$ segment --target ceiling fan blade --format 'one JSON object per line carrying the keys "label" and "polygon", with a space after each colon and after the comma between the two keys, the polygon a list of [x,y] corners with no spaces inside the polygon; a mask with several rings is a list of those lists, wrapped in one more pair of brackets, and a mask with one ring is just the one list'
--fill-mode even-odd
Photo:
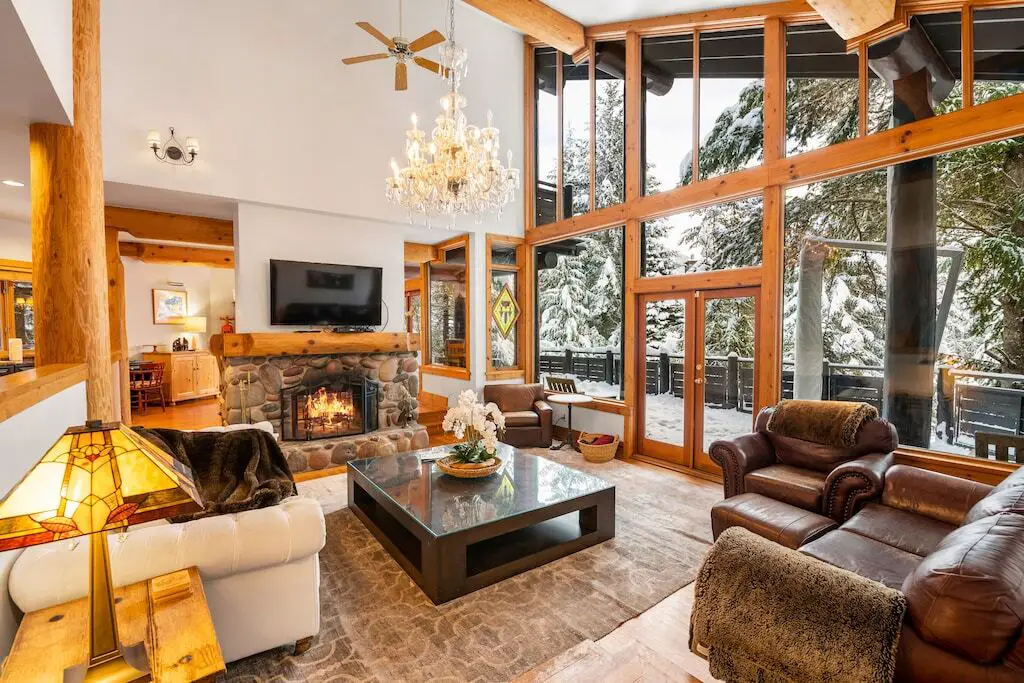
{"label": "ceiling fan blade", "polygon": [[408,89],[407,66],[403,61],[396,64],[395,75],[395,91],[404,91]]}
{"label": "ceiling fan blade", "polygon": [[382,43],[392,50],[396,49],[396,46],[394,42],[380,31],[367,22],[357,22],[356,25],[373,36]]}
{"label": "ceiling fan blade", "polygon": [[445,41],[445,36],[436,30],[434,30],[409,43],[409,49],[414,52],[417,52],[441,43]]}
{"label": "ceiling fan blade", "polygon": [[416,56],[414,59],[415,63],[423,68],[428,70],[443,77],[447,77],[447,70],[438,63],[432,60]]}
{"label": "ceiling fan blade", "polygon": [[342,62],[347,65],[389,58],[391,56],[386,53],[379,53],[375,54],[370,54],[342,59]]}

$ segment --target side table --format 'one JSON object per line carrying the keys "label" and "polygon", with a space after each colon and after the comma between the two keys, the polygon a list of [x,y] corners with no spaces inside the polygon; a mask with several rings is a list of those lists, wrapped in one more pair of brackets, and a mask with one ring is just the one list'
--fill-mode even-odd
{"label": "side table", "polygon": [[582,394],[550,394],[547,400],[553,403],[566,405],[568,410],[567,439],[557,446],[553,443],[550,450],[559,450],[563,448],[568,444],[575,450],[579,450],[577,443],[573,441],[572,434],[572,410],[574,405],[580,405],[592,402],[592,397]]}
{"label": "side table", "polygon": [[[213,680],[226,670],[197,567],[181,571],[189,572],[191,595],[151,601],[149,580],[115,589],[115,608],[121,644],[144,643],[153,683],[188,683]],[[0,682],[50,682],[63,680],[64,670],[87,661],[89,649],[88,597],[26,614],[20,625],[10,653],[5,662]]]}

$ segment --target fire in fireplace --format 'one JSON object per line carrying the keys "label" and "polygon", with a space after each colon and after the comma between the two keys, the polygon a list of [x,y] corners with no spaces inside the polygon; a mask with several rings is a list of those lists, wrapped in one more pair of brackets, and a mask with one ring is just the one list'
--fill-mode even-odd
{"label": "fire in fireplace", "polygon": [[332,381],[323,382],[313,387],[299,386],[282,390],[282,440],[310,440],[361,434],[377,430],[377,395],[375,382],[367,381],[362,375],[351,375]]}

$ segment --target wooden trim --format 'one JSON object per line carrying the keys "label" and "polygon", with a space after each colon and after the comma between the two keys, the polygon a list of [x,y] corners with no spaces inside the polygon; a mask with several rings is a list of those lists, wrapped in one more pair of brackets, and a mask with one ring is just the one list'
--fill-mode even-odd
{"label": "wooden trim", "polygon": [[632,457],[641,462],[698,478],[704,480],[719,483],[723,482],[721,476],[679,464],[647,456],[637,453]]}
{"label": "wooden trim", "polygon": [[121,422],[128,425],[132,424],[129,368],[128,363],[128,350],[126,322],[125,283],[124,265],[120,254],[117,230],[105,228],[105,245],[108,291],[108,307],[111,347],[112,351],[119,356],[118,363],[118,394],[115,398],[120,407]]}
{"label": "wooden trim", "polygon": [[523,169],[522,173],[524,209],[523,225],[526,232],[532,229],[536,221],[536,133],[537,129],[536,108],[535,50],[524,37],[524,130]]}
{"label": "wooden trim", "polygon": [[693,82],[692,123],[692,151],[691,184],[699,182],[700,137],[701,130],[700,125],[701,93],[700,60],[701,51],[700,46],[701,30],[695,28],[692,33],[693,37]]}
{"label": "wooden trim", "polygon": [[525,370],[521,369],[507,369],[495,370],[489,369],[486,373],[486,379],[493,380],[525,379]]}
{"label": "wooden trim", "polygon": [[555,216],[557,222],[570,217],[565,216],[564,205],[564,91],[563,54],[559,51],[556,55],[556,105],[557,127],[556,208]]}
{"label": "wooden trim", "polygon": [[776,186],[765,189],[763,211],[761,285],[761,311],[758,333],[760,357],[755,360],[757,392],[755,399],[755,409],[774,404],[781,398],[782,382],[782,322],[785,206],[785,193],[781,187]]}
{"label": "wooden trim", "polygon": [[[768,172],[766,166],[760,166],[742,170],[724,176],[697,182],[660,193],[646,196],[626,205],[625,210],[628,217],[644,221],[721,203],[758,195],[768,183]],[[553,232],[561,227],[553,223],[550,227]]]}
{"label": "wooden trim", "polygon": [[573,236],[605,229],[611,227],[621,226],[627,218],[627,203],[603,208],[590,213],[537,227],[529,231],[526,238],[529,244],[538,245],[561,240]]}
{"label": "wooden trim", "polygon": [[[32,269],[32,261],[25,261],[5,259],[0,259],[0,272],[5,273],[10,273],[16,275],[27,275],[31,279]],[[19,279],[13,277],[9,279]]]}
{"label": "wooden trim", "polygon": [[762,25],[765,20],[773,16],[787,20],[818,19],[818,14],[804,1],[786,1],[758,5],[746,5],[737,7],[679,14],[652,18],[600,24],[587,27],[586,36],[595,40],[621,39],[627,32],[632,31],[643,37],[672,35],[689,32],[697,29],[713,31],[746,28]]}
{"label": "wooden trim", "polygon": [[924,469],[995,486],[1019,468],[1020,464],[1006,463],[972,458],[968,456],[950,454],[905,447],[896,450],[896,463],[914,466]]}
{"label": "wooden trim", "polygon": [[974,45],[973,8],[969,5],[963,7],[961,15],[962,26],[961,30],[962,72],[963,108],[969,108],[974,106]]}
{"label": "wooden trim", "polygon": [[586,47],[584,28],[581,24],[537,0],[463,0],[466,4],[479,10],[506,24],[516,30],[554,47],[563,52],[570,55]]}
{"label": "wooden trim", "polygon": [[765,20],[764,33],[764,105],[763,109],[764,163],[772,163],[786,156],[787,123],[786,82],[786,25],[780,18],[772,17]]}
{"label": "wooden trim", "polygon": [[622,366],[622,395],[625,400],[623,447],[628,458],[637,450],[636,421],[633,417],[633,406],[637,405],[635,398],[638,391],[643,391],[644,382],[642,374],[638,374],[638,357],[641,355],[638,350],[637,325],[638,318],[644,314],[639,306],[636,287],[642,274],[641,252],[642,232],[642,225],[639,220],[633,219],[626,222],[624,241],[624,269],[625,289],[623,303],[623,316],[622,333],[624,337],[621,362]]}
{"label": "wooden trim", "polygon": [[438,259],[438,249],[436,245],[425,244],[412,242],[404,242],[404,260],[406,264],[420,264]]}
{"label": "wooden trim", "polygon": [[419,338],[420,342],[420,368],[430,360],[429,329],[429,300],[430,296],[429,275],[429,263],[424,263],[420,265],[421,291],[420,311],[421,315],[420,334]]}
{"label": "wooden trim", "polygon": [[868,49],[866,45],[861,45],[858,50],[858,133],[859,137],[864,137],[868,135],[869,101],[869,74]]}
{"label": "wooden trim", "polygon": [[5,420],[75,385],[88,380],[88,366],[84,363],[78,364],[55,364],[16,373],[0,378],[0,422]]}
{"label": "wooden trim", "polygon": [[404,281],[404,290],[406,294],[418,293],[422,293],[422,280],[419,278],[411,278]]}
{"label": "wooden trim", "polygon": [[136,259],[146,263],[164,263],[184,265],[192,265],[217,268],[233,269],[235,265],[234,251],[163,244],[157,244],[133,242],[118,242],[118,249],[121,256]]}
{"label": "wooden trim", "polygon": [[300,333],[282,332],[274,333],[215,334],[210,338],[210,350],[215,355],[224,357],[273,356],[357,353],[382,353],[419,350],[420,343],[417,337],[404,332],[396,333],[379,332],[371,333]]}
{"label": "wooden trim", "polygon": [[627,203],[640,197],[642,192],[641,137],[641,118],[643,90],[643,77],[641,71],[642,55],[640,37],[634,32],[629,32],[626,38],[625,115],[625,199]]}
{"label": "wooden trim", "polygon": [[762,267],[754,266],[718,271],[711,271],[669,276],[638,278],[633,285],[633,291],[638,294],[649,294],[670,293],[694,290],[723,289],[742,287],[757,287],[762,285]]}
{"label": "wooden trim", "polygon": [[520,341],[522,354],[521,365],[525,371],[524,382],[531,383],[536,382],[535,351],[534,341],[538,322],[535,312],[535,249],[530,245],[524,243],[520,248],[520,260],[522,264],[522,275],[520,286],[521,296],[520,305],[522,310],[521,325],[521,332],[523,337]]}
{"label": "wooden trim", "polygon": [[469,381],[471,377],[471,371],[467,368],[462,368],[434,365],[422,365],[420,369],[423,374],[448,377]]}
{"label": "wooden trim", "polygon": [[112,206],[106,206],[104,210],[104,219],[106,227],[126,232],[137,238],[208,244],[218,246],[234,246],[233,221]]}
{"label": "wooden trim", "polygon": [[590,120],[589,141],[589,212],[594,211],[596,207],[597,171],[597,147],[596,142],[597,134],[596,130],[597,124],[596,110],[597,102],[596,71],[596,52],[594,48],[594,43],[591,39],[588,43],[590,55],[588,79],[589,83],[589,116]]}

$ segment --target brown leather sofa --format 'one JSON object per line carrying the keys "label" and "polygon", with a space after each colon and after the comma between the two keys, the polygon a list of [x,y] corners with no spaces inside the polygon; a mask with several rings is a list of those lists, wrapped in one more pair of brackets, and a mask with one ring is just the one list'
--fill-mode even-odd
{"label": "brown leather sofa", "polygon": [[753,493],[828,517],[840,523],[849,518],[861,503],[880,494],[886,470],[893,464],[893,452],[899,443],[895,428],[885,420],[876,419],[866,422],[857,433],[855,446],[848,448],[839,448],[783,436],[768,431],[767,426],[774,408],[765,408],[758,414],[754,432],[734,439],[717,441],[711,444],[708,455],[723,469],[725,498],[729,498],[746,493]]}
{"label": "brown leather sofa", "polygon": [[485,385],[483,391],[484,403],[495,403],[504,416],[506,428],[502,441],[516,447],[549,447],[552,442],[552,408],[546,401],[543,386],[539,384],[508,384],[506,385]]}
{"label": "brown leather sofa", "polygon": [[[908,604],[898,648],[895,681],[918,683],[1007,683],[1024,681],[1024,469],[1017,471],[996,488],[918,468],[896,465],[888,470],[881,495],[840,526],[799,547],[800,552],[902,591]],[[720,513],[715,538],[729,524]],[[737,505],[727,500],[716,504],[725,508]],[[757,532],[748,522],[742,526]]]}

